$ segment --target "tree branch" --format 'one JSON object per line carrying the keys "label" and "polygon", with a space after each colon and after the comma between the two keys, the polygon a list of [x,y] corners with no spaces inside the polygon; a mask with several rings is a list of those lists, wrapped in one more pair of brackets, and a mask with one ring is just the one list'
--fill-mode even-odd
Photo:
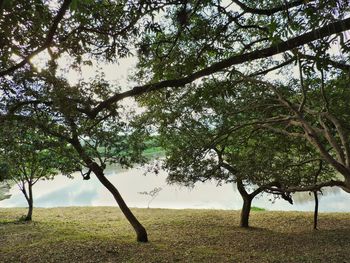
{"label": "tree branch", "polygon": [[73,0],[64,0],[64,1],[57,14],[53,21],[53,22],[48,32],[45,40],[43,44],[30,54],[25,57],[22,61],[15,65],[7,69],[0,71],[0,77],[7,75],[24,66],[29,62],[31,58],[48,48],[52,42],[55,34],[57,30],[59,22],[63,19],[64,15],[68,9],[70,4]]}
{"label": "tree branch", "polygon": [[85,112],[90,118],[94,118],[101,111],[109,107],[110,105],[127,97],[141,95],[147,92],[158,90],[169,87],[180,87],[192,82],[195,80],[212,74],[235,65],[254,60],[268,57],[279,54],[297,47],[306,44],[315,40],[348,30],[350,29],[350,18],[331,23],[322,27],[280,43],[274,44],[267,48],[261,49],[243,54],[232,56],[219,62],[215,63],[208,67],[193,73],[185,77],[176,79],[166,80],[141,86],[137,86],[127,91],[121,93],[117,93],[109,98],[99,103],[96,107],[91,110],[85,110]]}
{"label": "tree branch", "polygon": [[275,189],[277,188],[270,188],[269,190],[275,191],[275,190],[284,192],[288,193],[299,192],[307,192],[312,191],[310,192],[322,190],[321,189],[321,188],[326,187],[335,187],[335,186],[343,188],[347,188],[346,184],[342,181],[338,181],[332,180],[330,181],[321,183],[310,186],[306,186],[288,187],[284,188],[282,187]]}
{"label": "tree branch", "polygon": [[257,72],[249,75],[249,77],[252,77],[261,75],[265,75],[270,72],[276,70],[285,66],[295,61],[297,59],[294,57],[281,63],[275,66],[262,71]]}
{"label": "tree branch", "polygon": [[307,54],[303,54],[298,52],[298,55],[302,58],[318,62],[320,62],[321,66],[330,65],[334,67],[345,71],[350,72],[350,65],[345,63],[336,61],[326,58],[322,58],[315,56]]}
{"label": "tree branch", "polygon": [[303,108],[306,102],[306,98],[307,94],[306,88],[304,84],[303,73],[301,61],[300,57],[298,57],[298,63],[299,71],[300,83],[302,94],[302,101],[299,107],[299,110],[297,111],[302,112],[303,110]]}
{"label": "tree branch", "polygon": [[324,136],[329,143],[333,148],[334,149],[338,160],[341,164],[345,165],[345,157],[343,152],[340,146],[334,137],[331,133],[329,129],[323,120],[321,116],[319,116],[319,121],[322,127],[324,132]]}
{"label": "tree branch", "polygon": [[260,85],[264,85],[269,88],[276,93],[281,104],[294,113],[295,117],[302,126],[305,133],[303,136],[301,136],[298,134],[290,133],[284,130],[275,128],[270,126],[263,125],[260,127],[264,127],[276,132],[290,136],[299,136],[305,138],[316,148],[329,164],[330,164],[340,173],[348,180],[350,177],[350,171],[345,165],[334,158],[326,149],[318,135],[318,130],[309,123],[302,115],[300,111],[292,103],[282,96],[282,95],[275,86],[268,82],[252,78],[241,74],[243,78],[245,77],[247,81]]}
{"label": "tree branch", "polygon": [[350,148],[349,144],[348,135],[340,122],[335,116],[328,112],[322,113],[323,117],[324,116],[333,123],[336,128],[337,131],[342,145],[344,149],[344,153],[345,163],[348,168],[350,165]]}
{"label": "tree branch", "polygon": [[278,12],[287,10],[291,8],[299,6],[305,4],[306,1],[302,0],[298,0],[287,3],[283,5],[277,6],[273,8],[267,9],[263,9],[253,8],[248,6],[241,2],[237,0],[232,0],[232,2],[234,2],[236,4],[246,12],[250,13],[255,14],[270,16]]}

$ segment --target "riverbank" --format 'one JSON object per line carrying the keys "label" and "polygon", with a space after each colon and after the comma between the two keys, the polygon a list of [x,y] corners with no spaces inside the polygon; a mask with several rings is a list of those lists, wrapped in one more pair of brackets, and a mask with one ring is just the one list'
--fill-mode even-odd
{"label": "riverbank", "polygon": [[16,221],[27,211],[22,208],[0,208],[0,262],[350,262],[348,255],[350,248],[350,213],[321,213],[319,217],[319,231],[312,230],[312,213],[300,212],[287,212],[253,211],[251,217],[251,229],[242,229],[238,227],[240,211],[208,210],[136,209],[132,209],[148,231],[150,243],[144,244],[135,242],[134,232],[118,209],[113,207],[71,207],[67,208],[35,208],[32,223],[24,223]]}

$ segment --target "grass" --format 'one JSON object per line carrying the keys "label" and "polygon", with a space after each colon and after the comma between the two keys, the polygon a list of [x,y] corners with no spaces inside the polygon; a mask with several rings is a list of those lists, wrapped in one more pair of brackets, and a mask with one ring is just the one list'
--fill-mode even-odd
{"label": "grass", "polygon": [[147,157],[148,156],[158,156],[164,154],[164,149],[161,147],[150,147],[148,148],[143,151],[143,155]]}
{"label": "grass", "polygon": [[27,211],[21,208],[6,208],[0,209],[0,262],[127,262],[311,262],[350,262],[349,252],[350,248],[350,214],[338,213],[320,214],[319,231],[312,231],[312,213],[298,212],[281,212],[253,211],[251,217],[252,229],[242,229],[238,227],[239,219],[239,211],[206,210],[135,209],[132,210],[148,230],[150,242],[145,244],[135,242],[134,232],[118,209],[111,207],[73,207],[65,208],[35,209],[33,223],[23,223],[16,220]]}
{"label": "grass", "polygon": [[252,206],[251,209],[251,211],[258,211],[256,212],[261,211],[267,211],[265,210],[267,209],[263,208]]}

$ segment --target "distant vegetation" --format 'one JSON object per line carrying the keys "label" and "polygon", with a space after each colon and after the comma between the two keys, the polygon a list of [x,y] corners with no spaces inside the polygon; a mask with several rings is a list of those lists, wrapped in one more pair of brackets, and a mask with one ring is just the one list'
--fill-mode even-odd
{"label": "distant vegetation", "polygon": [[263,208],[252,206],[251,209],[251,211],[257,211],[255,212],[262,211],[267,211],[265,210],[267,209]]}
{"label": "distant vegetation", "polygon": [[10,198],[12,196],[7,192],[9,192],[10,186],[9,187],[8,183],[0,183],[0,201],[2,201],[2,200]]}
{"label": "distant vegetation", "polygon": [[159,155],[164,154],[164,149],[161,147],[148,147],[150,148],[146,148],[143,152],[144,156],[148,156]]}

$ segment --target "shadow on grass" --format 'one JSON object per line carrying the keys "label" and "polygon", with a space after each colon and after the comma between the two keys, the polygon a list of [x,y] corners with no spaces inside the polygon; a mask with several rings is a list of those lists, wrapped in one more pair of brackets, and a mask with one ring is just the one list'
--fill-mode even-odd
{"label": "shadow on grass", "polygon": [[106,212],[114,209],[89,208],[80,210],[66,208],[63,217],[56,217],[63,212],[57,209],[49,210],[41,210],[47,214],[38,216],[38,222],[34,221],[29,227],[11,217],[4,218],[0,225],[10,224],[14,226],[3,227],[0,232],[0,243],[5,243],[2,254],[0,246],[0,262],[132,262],[248,262],[252,263],[269,262],[328,262],[348,262],[348,252],[350,248],[350,223],[347,214],[323,214],[320,219],[319,231],[312,231],[312,214],[300,213],[293,213],[261,212],[253,214],[251,221],[251,227],[246,229],[238,227],[239,221],[239,213],[222,211],[205,211],[137,210],[149,233],[150,243],[142,244],[135,242],[134,233],[126,221],[115,220],[115,214]]}
{"label": "shadow on grass", "polygon": [[22,215],[16,218],[12,218],[2,219],[0,217],[0,226],[3,225],[13,225],[26,224],[28,225],[34,223],[34,221],[32,220],[26,220],[26,216],[24,215]]}

